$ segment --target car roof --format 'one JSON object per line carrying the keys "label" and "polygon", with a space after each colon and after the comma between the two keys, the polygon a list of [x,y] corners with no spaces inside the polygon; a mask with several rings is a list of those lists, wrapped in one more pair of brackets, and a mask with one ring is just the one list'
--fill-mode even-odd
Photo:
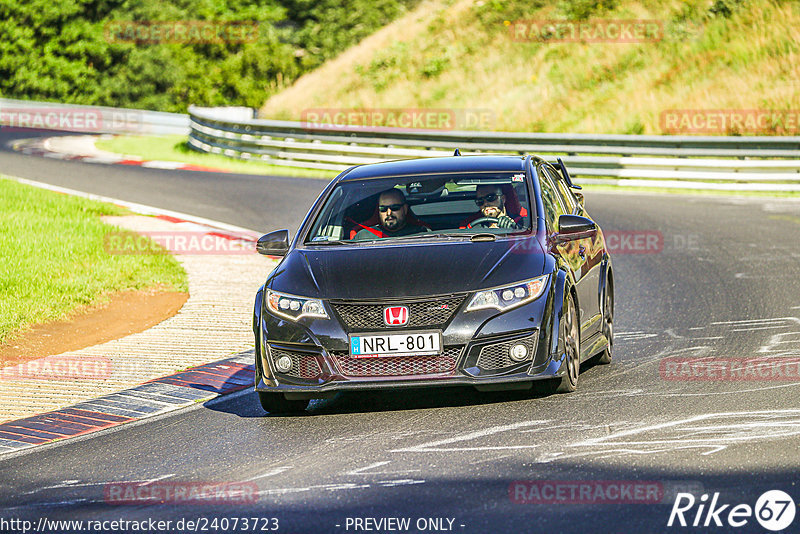
{"label": "car roof", "polygon": [[477,156],[466,156],[436,157],[386,162],[356,166],[339,177],[339,182],[394,176],[439,173],[500,172],[524,171],[525,156],[497,155],[479,155]]}

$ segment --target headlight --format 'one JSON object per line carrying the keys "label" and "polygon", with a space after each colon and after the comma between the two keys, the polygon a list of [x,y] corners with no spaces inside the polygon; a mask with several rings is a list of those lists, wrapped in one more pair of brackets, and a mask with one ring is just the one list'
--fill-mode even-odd
{"label": "headlight", "polygon": [[548,275],[503,287],[481,291],[475,294],[465,311],[471,311],[494,308],[501,311],[505,311],[519,306],[536,299],[541,295],[545,288]]}
{"label": "headlight", "polygon": [[321,301],[317,299],[312,299],[276,292],[267,288],[266,292],[268,309],[276,315],[295,321],[305,317],[328,319],[329,317]]}

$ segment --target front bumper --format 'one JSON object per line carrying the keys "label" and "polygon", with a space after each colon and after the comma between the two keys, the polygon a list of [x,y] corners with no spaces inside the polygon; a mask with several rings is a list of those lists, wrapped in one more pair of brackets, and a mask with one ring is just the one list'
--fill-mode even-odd
{"label": "front bumper", "polygon": [[[439,356],[390,357],[358,359],[350,357],[349,351],[347,319],[343,320],[338,311],[329,319],[294,323],[272,315],[258,305],[255,329],[257,343],[255,389],[262,392],[279,392],[298,397],[327,396],[337,391],[458,386],[473,386],[481,390],[518,389],[530,387],[535,380],[554,378],[563,372],[561,362],[553,358],[553,292],[551,286],[538,300],[501,314],[493,310],[463,313],[463,304],[442,327],[443,351]],[[512,361],[508,349],[515,344],[524,344],[528,350],[528,356],[521,362]],[[284,355],[292,359],[291,370],[278,373],[275,362]]]}

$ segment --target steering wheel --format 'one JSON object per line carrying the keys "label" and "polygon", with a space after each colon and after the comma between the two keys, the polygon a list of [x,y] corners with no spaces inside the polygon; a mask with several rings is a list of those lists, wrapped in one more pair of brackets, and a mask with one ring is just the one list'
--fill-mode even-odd
{"label": "steering wheel", "polygon": [[480,225],[485,227],[490,228],[492,224],[498,224],[499,220],[497,217],[481,217],[467,224],[467,228],[471,228],[475,225]]}

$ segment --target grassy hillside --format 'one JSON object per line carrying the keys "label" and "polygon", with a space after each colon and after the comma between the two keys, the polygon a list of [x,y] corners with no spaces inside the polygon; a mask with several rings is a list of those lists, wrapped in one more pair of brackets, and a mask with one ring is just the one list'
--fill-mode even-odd
{"label": "grassy hillside", "polygon": [[[305,108],[393,108],[488,109],[494,115],[493,130],[508,131],[661,134],[660,115],[664,110],[731,109],[800,110],[800,2],[767,0],[655,0],[644,3],[622,0],[480,0],[429,0],[399,19],[268,99],[260,111],[262,117],[300,120]],[[656,19],[663,25],[663,39],[641,43],[592,42],[521,42],[511,38],[510,26],[520,20],[561,19],[595,21],[606,19]]]}

